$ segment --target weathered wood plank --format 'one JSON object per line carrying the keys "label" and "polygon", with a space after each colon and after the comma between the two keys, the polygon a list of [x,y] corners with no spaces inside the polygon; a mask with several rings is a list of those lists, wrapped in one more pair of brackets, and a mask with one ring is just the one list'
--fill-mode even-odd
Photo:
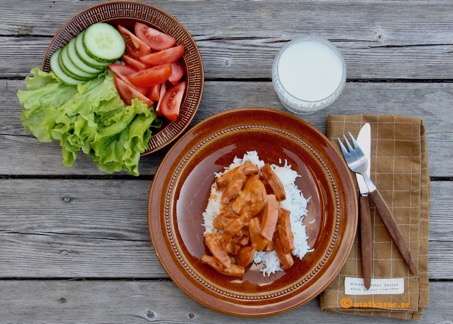
{"label": "weathered wood plank", "polygon": [[[147,220],[147,201],[151,180],[65,180],[1,179],[0,184],[0,217],[2,225],[0,231],[0,278],[163,278],[167,277],[158,260],[150,242]],[[433,182],[430,239],[430,278],[435,279],[453,279],[450,265],[453,261],[453,216],[448,211],[453,209],[453,201],[448,198],[453,196],[453,182]]]}
{"label": "weathered wood plank", "polygon": [[[453,164],[444,162],[452,159],[453,131],[453,120],[448,117],[451,113],[451,102],[453,102],[453,83],[386,83],[348,82],[340,98],[328,108],[312,115],[302,117],[321,131],[325,133],[328,113],[343,114],[374,113],[416,116],[424,118],[427,126],[430,160],[430,171],[432,176],[453,176]],[[74,166],[69,169],[62,165],[58,143],[40,143],[24,131],[20,119],[21,108],[16,95],[18,89],[24,89],[23,80],[0,80],[0,90],[3,95],[0,100],[2,107],[0,111],[0,161],[0,174],[41,174],[79,174],[90,175],[103,174],[85,157],[80,155]],[[201,105],[192,123],[193,126],[213,114],[232,108],[241,107],[260,106],[285,111],[273,89],[271,82],[221,82],[207,81]],[[153,174],[166,150],[142,158],[140,168],[141,174]],[[23,159],[24,154],[28,157]]]}
{"label": "weathered wood plank", "polygon": [[[451,15],[453,4],[447,1],[439,0],[429,1],[429,11],[426,7],[426,1],[398,1],[384,2],[369,0],[355,1],[351,4],[340,0],[332,1],[322,1],[322,5],[316,1],[282,0],[264,1],[245,1],[237,0],[225,2],[220,0],[214,1],[191,1],[175,1],[155,0],[151,1],[143,1],[167,11],[181,22],[195,35],[232,36],[243,36],[245,31],[259,35],[270,34],[283,37],[300,33],[317,34],[321,31],[325,34],[330,33],[333,38],[341,40],[361,40],[369,42],[379,41],[382,45],[397,44],[403,45],[416,44],[449,44],[451,40],[452,24]],[[19,2],[12,0],[3,0],[0,9],[2,20],[0,27],[0,35],[23,36],[51,36],[70,18],[86,8],[105,1],[42,0],[38,1],[26,0]],[[427,21],[431,23],[429,28],[425,28]],[[204,13],[201,21],[199,13]],[[224,15],[231,11],[234,15]],[[427,39],[426,32],[431,36]]]}
{"label": "weathered wood plank", "polygon": [[[0,281],[0,289],[3,295],[9,297],[0,299],[0,316],[2,322],[15,323],[21,322],[86,323],[147,323],[151,322],[174,323],[219,323],[223,322],[234,323],[338,323],[396,323],[388,318],[355,316],[322,312],[320,308],[319,297],[306,304],[286,313],[277,316],[258,319],[249,319],[227,315],[211,310],[192,299],[170,281],[19,281],[11,281]],[[419,323],[450,323],[453,317],[453,310],[450,305],[451,291],[453,283],[431,282],[430,287],[430,297],[432,301],[429,309],[425,310],[423,317]]]}
{"label": "weathered wood plank", "polygon": [[2,228],[0,234],[2,241],[0,245],[1,267],[10,268],[0,277],[80,277],[80,273],[86,273],[86,277],[123,277],[164,276],[164,272],[151,246],[147,221],[147,198],[151,181],[121,181],[21,180],[1,180],[0,192]]}
{"label": "weathered wood plank", "polygon": [[[450,54],[453,50],[453,44],[431,45],[398,45],[392,46],[378,45],[374,46],[360,40],[336,41],[332,35],[321,35],[333,41],[343,54],[346,62],[348,79],[365,79],[369,80],[378,79],[422,79],[448,80],[453,79],[453,59]],[[273,60],[282,46],[297,35],[280,38],[273,38],[269,36],[238,36],[230,38],[219,36],[194,36],[203,58],[206,79],[270,79]],[[1,37],[0,58],[0,78],[10,78],[25,77],[33,67],[40,67],[49,42],[51,38],[21,38]],[[425,37],[430,38],[430,34]]]}
{"label": "weathered wood plank", "polygon": [[[352,79],[453,79],[453,59],[450,54],[453,49],[451,42],[453,35],[453,4],[442,1],[433,2],[428,12],[424,3],[401,1],[384,2],[364,1],[351,4],[340,1],[327,1],[320,5],[312,1],[227,1],[210,1],[208,7],[205,1],[191,1],[189,6],[185,1],[152,1],[153,5],[168,11],[183,23],[193,35],[201,50],[204,60],[207,79],[220,78],[269,78],[273,58],[286,41],[303,34],[320,35],[333,41],[344,54],[348,69],[348,77]],[[103,1],[21,1],[7,0],[0,5],[1,22],[0,31],[2,45],[0,49],[0,77],[25,76],[32,67],[39,65],[52,36],[72,16],[90,6]],[[233,11],[234,15],[219,14]],[[203,12],[203,21],[199,17],[199,12]],[[429,21],[430,28],[425,27]]]}

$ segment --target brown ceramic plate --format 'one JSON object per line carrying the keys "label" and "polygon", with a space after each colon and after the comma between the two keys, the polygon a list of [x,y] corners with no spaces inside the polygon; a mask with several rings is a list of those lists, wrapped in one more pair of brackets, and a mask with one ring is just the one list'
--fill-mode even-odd
{"label": "brown ceramic plate", "polygon": [[142,155],[150,154],[166,146],[175,140],[187,127],[194,117],[201,100],[204,84],[204,70],[201,55],[195,41],[184,26],[168,13],[149,4],[130,1],[112,1],[93,6],[81,12],[72,18],[56,32],[48,47],[42,63],[42,69],[50,72],[50,57],[57,49],[62,47],[89,26],[97,22],[106,22],[115,25],[120,24],[129,29],[133,30],[134,23],[138,21],[160,30],[172,36],[176,39],[177,44],[184,44],[185,50],[183,57],[187,86],[183,99],[179,119],[175,122],[165,121],[163,126],[157,131],[153,129],[153,134],[149,142],[148,147]]}
{"label": "brown ceramic plate", "polygon": [[[153,244],[161,263],[174,282],[185,292],[199,302],[220,312],[242,316],[254,317],[278,314],[304,304],[322,292],[341,269],[350,251],[355,236],[357,220],[357,209],[354,186],[347,166],[327,138],[307,123],[291,114],[263,108],[243,108],[229,111],[210,117],[188,131],[169,151],[159,167],[150,190],[148,210],[149,227]],[[206,207],[215,172],[221,172],[236,156],[241,157],[248,151],[256,150],[263,161],[281,165],[285,159],[301,176],[296,183],[306,197],[311,197],[308,207],[308,214],[305,219],[309,243],[314,249],[301,260],[297,260],[291,269],[266,277],[256,270],[248,270],[243,279],[232,278],[218,273],[208,266],[201,263],[200,259],[205,251],[203,239],[202,213]]]}

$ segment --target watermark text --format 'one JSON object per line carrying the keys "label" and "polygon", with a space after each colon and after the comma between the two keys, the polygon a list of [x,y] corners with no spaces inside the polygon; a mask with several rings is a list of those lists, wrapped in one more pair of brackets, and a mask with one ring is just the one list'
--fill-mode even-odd
{"label": "watermark text", "polygon": [[410,308],[410,303],[408,302],[377,302],[373,301],[359,302],[354,302],[351,298],[347,297],[340,299],[340,305],[341,307],[346,309],[353,308],[371,308],[394,309],[406,309]]}

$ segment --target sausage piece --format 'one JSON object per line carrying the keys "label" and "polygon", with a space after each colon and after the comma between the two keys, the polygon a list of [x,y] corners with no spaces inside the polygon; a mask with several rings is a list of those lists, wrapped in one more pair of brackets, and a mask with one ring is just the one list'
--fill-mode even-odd
{"label": "sausage piece", "polygon": [[239,215],[246,213],[251,217],[253,217],[262,211],[265,206],[266,202],[266,190],[264,185],[257,174],[256,174],[249,177],[245,184],[243,189],[240,193],[238,197],[232,202],[231,207],[234,212]]}
{"label": "sausage piece", "polygon": [[204,239],[205,237],[205,243],[209,250],[216,259],[226,268],[230,267],[231,261],[231,260],[226,251],[223,247],[221,243],[222,235],[220,234],[210,233],[206,233]]}
{"label": "sausage piece", "polygon": [[284,187],[282,183],[269,164],[265,164],[261,169],[261,173],[263,177],[264,178],[274,194],[275,194],[278,200],[278,201],[282,201],[286,199],[286,193]]}
{"label": "sausage piece", "polygon": [[274,248],[276,252],[283,269],[286,270],[292,267],[294,263],[293,257],[292,257],[291,253],[285,253],[282,246],[278,233],[276,232],[274,236],[274,241],[273,239],[274,244]]}
{"label": "sausage piece", "polygon": [[246,246],[239,250],[240,251],[236,254],[236,258],[237,264],[245,268],[246,267],[253,262],[253,260],[255,256],[255,250],[256,249],[251,246]]}
{"label": "sausage piece", "polygon": [[238,277],[243,277],[245,271],[244,267],[237,265],[233,263],[230,264],[229,267],[224,267],[215,257],[211,256],[204,254],[201,259],[202,263],[207,264],[214,268],[217,271],[223,274]]}
{"label": "sausage piece", "polygon": [[261,227],[260,232],[263,237],[268,241],[272,241],[272,240],[278,219],[279,209],[279,204],[275,195],[271,194],[272,195],[267,195],[267,203],[264,209],[262,216]]}
{"label": "sausage piece", "polygon": [[225,188],[222,194],[222,204],[227,205],[239,195],[247,179],[247,178],[244,174],[240,173],[235,173],[232,177],[230,181],[225,185]]}
{"label": "sausage piece", "polygon": [[261,223],[258,217],[257,217],[250,219],[249,229],[250,235],[250,239],[252,243],[252,245],[256,250],[257,251],[263,251],[266,247],[268,245],[269,241],[264,238],[261,234],[260,231],[261,227]]}
{"label": "sausage piece", "polygon": [[279,208],[279,214],[276,229],[277,230],[284,253],[291,253],[295,249],[294,242],[294,235],[291,227],[290,212],[283,208]]}
{"label": "sausage piece", "polygon": [[246,161],[245,163],[231,170],[230,170],[215,180],[218,187],[218,188],[222,188],[226,186],[228,182],[230,182],[235,175],[239,173],[243,174],[243,175],[247,176],[258,173],[258,168],[250,162]]}

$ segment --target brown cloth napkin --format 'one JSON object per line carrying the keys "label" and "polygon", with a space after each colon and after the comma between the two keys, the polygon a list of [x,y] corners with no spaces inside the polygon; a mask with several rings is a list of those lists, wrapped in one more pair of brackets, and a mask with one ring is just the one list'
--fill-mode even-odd
{"label": "brown cloth napkin", "polygon": [[430,184],[425,126],[422,119],[417,118],[389,115],[329,115],[327,135],[338,149],[338,138],[349,132],[356,137],[362,125],[369,121],[371,128],[372,145],[371,150],[371,177],[391,210],[408,245],[415,262],[418,266],[418,275],[412,275],[399,253],[372,202],[370,202],[372,222],[373,244],[373,266],[372,279],[404,278],[404,293],[398,294],[346,295],[345,290],[345,278],[363,278],[362,273],[359,229],[351,252],[344,266],[339,274],[321,295],[321,307],[324,311],[415,320],[421,319],[423,309],[429,307],[428,247],[430,195]]}

